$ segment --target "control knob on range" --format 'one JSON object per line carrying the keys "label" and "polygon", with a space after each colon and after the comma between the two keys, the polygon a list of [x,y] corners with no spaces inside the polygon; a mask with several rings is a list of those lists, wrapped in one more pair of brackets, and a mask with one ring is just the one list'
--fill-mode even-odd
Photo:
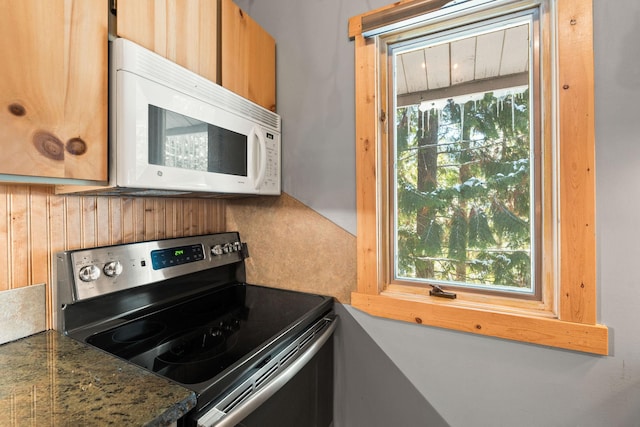
{"label": "control knob on range", "polygon": [[78,274],[81,281],[86,282],[90,282],[95,280],[99,278],[101,273],[100,274],[100,270],[97,266],[93,265],[88,265],[81,268]]}
{"label": "control knob on range", "polygon": [[222,245],[218,244],[215,244],[211,249],[211,254],[214,256],[218,256],[223,254],[223,249]]}
{"label": "control knob on range", "polygon": [[103,270],[106,276],[111,277],[116,277],[122,273],[123,269],[123,268],[122,264],[118,261],[110,261],[104,265]]}

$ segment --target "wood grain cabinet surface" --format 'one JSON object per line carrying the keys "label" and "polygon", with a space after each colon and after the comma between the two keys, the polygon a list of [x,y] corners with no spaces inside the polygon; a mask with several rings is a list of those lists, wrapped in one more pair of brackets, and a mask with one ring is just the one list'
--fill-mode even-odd
{"label": "wood grain cabinet surface", "polygon": [[275,40],[231,0],[118,0],[116,13],[117,21],[117,35],[135,42],[213,81],[270,110],[275,112]]}
{"label": "wood grain cabinet surface", "polygon": [[[107,181],[108,65],[108,27],[109,11],[105,0],[0,0],[0,54],[4,65],[0,70],[0,174],[37,177],[100,181]],[[275,40],[230,0],[119,0],[116,21],[117,34],[138,43],[272,111],[276,110],[275,67]]]}
{"label": "wood grain cabinet surface", "polygon": [[117,21],[117,35],[130,40],[158,54],[215,82],[219,80],[217,65],[218,49],[218,13],[217,0],[118,0],[116,13]]}
{"label": "wood grain cabinet surface", "polygon": [[107,64],[108,10],[103,0],[0,0],[0,55],[3,65],[0,70],[0,174],[91,180],[107,180]]}
{"label": "wood grain cabinet surface", "polygon": [[275,40],[248,15],[241,10],[232,0],[220,0],[222,4],[221,10],[222,18],[221,55],[221,85],[276,113],[276,53]]}

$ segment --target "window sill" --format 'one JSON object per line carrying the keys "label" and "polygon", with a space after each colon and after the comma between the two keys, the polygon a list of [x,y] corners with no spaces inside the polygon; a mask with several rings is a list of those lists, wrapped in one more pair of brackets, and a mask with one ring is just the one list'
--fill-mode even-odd
{"label": "window sill", "polygon": [[564,321],[544,315],[537,316],[531,313],[505,312],[493,311],[478,307],[469,307],[455,300],[445,300],[428,296],[400,294],[388,292],[379,295],[354,292],[351,299],[352,306],[374,316],[482,335],[601,355],[608,355],[608,330],[606,326],[597,324],[586,324]]}

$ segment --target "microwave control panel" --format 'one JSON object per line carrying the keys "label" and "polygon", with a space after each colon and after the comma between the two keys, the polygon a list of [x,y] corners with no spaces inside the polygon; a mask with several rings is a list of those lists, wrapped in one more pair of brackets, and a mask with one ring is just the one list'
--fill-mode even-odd
{"label": "microwave control panel", "polygon": [[263,194],[280,194],[280,154],[279,147],[280,145],[279,136],[267,131],[265,133],[266,159],[266,166],[265,177],[259,191]]}

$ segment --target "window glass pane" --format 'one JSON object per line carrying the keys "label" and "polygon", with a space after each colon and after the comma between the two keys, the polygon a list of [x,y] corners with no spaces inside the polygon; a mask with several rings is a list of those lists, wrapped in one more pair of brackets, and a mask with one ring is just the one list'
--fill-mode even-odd
{"label": "window glass pane", "polygon": [[530,294],[535,292],[536,225],[539,219],[535,217],[537,171],[534,160],[536,149],[533,108],[535,101],[532,88],[533,28],[532,14],[496,21],[484,26],[476,25],[449,33],[436,35],[392,48],[395,102],[393,158],[394,279]]}

